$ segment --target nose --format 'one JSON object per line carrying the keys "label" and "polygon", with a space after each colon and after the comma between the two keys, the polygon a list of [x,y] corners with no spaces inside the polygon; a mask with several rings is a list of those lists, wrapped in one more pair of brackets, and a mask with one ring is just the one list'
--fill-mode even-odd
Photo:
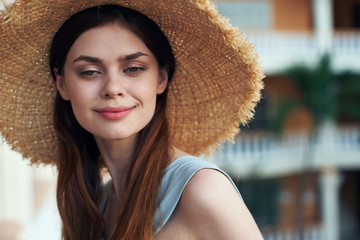
{"label": "nose", "polygon": [[126,91],[123,82],[119,73],[114,72],[112,73],[108,73],[103,80],[104,82],[101,92],[101,97],[106,98],[115,98],[120,96],[124,96],[126,93]]}

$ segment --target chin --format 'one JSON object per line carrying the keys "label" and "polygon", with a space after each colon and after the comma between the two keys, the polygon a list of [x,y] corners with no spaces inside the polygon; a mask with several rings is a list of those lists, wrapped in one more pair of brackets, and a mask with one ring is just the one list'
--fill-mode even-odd
{"label": "chin", "polygon": [[94,136],[98,136],[97,137],[106,141],[116,141],[129,140],[134,139],[134,137],[138,134],[136,133],[123,133],[125,132],[117,133],[113,132],[109,134],[100,134],[98,135],[94,134]]}

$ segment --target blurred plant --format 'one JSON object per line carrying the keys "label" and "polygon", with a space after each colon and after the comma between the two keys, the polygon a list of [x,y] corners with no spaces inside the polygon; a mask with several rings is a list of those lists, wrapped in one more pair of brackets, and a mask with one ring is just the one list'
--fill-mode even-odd
{"label": "blurred plant", "polygon": [[339,91],[337,105],[337,121],[343,121],[355,123],[360,123],[360,74],[355,73],[350,71],[344,71],[337,75],[337,79],[339,82]]}
{"label": "blurred plant", "polygon": [[337,102],[339,86],[339,82],[331,67],[331,62],[329,54],[325,54],[320,60],[318,64],[314,67],[303,65],[296,65],[286,70],[284,74],[286,75],[300,93],[300,97],[291,99],[280,99],[270,120],[270,128],[279,133],[282,131],[282,127],[290,114],[295,110],[302,107],[308,110],[312,116],[314,129],[326,120],[333,119],[335,116],[336,109],[338,105]]}
{"label": "blurred plant", "polygon": [[287,69],[284,73],[298,90],[300,93],[300,97],[291,99],[281,99],[276,105],[270,120],[270,128],[277,133],[281,133],[285,122],[291,113],[295,110],[302,107],[311,113],[313,120],[312,130],[317,128],[326,121],[337,122],[345,117],[351,121],[360,123],[360,74],[347,70],[337,73],[331,69],[331,59],[329,54],[325,54],[320,60],[318,64],[313,67],[305,65],[296,65]]}
{"label": "blurred plant", "polygon": [[[318,64],[312,67],[304,65],[296,65],[285,71],[285,74],[297,89],[300,93],[300,96],[292,99],[282,99],[277,103],[269,124],[271,129],[280,136],[282,132],[285,122],[293,111],[300,108],[306,109],[312,115],[312,124],[309,130],[308,139],[308,145],[305,149],[303,163],[303,169],[300,176],[299,187],[300,196],[303,196],[308,179],[308,174],[311,169],[314,153],[314,146],[318,139],[320,128],[323,124],[328,123],[332,124],[344,117],[353,120],[360,121],[360,75],[349,71],[345,71],[340,73],[335,73],[331,67],[331,59],[329,54],[325,54],[320,60]],[[296,206],[295,221],[301,233],[304,227],[303,217],[304,209],[303,199],[299,199]],[[303,239],[302,235],[299,239]]]}

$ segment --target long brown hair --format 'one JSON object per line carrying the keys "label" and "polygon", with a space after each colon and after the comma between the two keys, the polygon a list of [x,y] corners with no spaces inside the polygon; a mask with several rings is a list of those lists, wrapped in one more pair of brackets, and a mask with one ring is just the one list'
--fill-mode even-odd
{"label": "long brown hair", "polygon": [[[55,100],[54,123],[58,138],[59,154],[57,161],[58,174],[57,197],[58,207],[63,224],[62,238],[68,240],[100,239],[104,233],[105,226],[103,217],[99,210],[99,203],[101,196],[101,186],[102,182],[100,170],[101,166],[99,150],[92,135],[80,126],[73,113],[70,103],[63,100],[58,93]],[[169,134],[167,120],[165,114],[167,90],[162,94],[158,95],[154,116],[150,122],[139,134],[137,145],[133,158],[133,163],[130,169],[122,196],[117,206],[118,218],[116,229],[111,239],[152,239],[153,235],[152,225],[159,185],[160,185],[163,173],[169,161]],[[50,53],[50,69],[55,80],[54,68],[58,69],[59,75],[63,74],[63,67],[69,50],[76,39],[84,32],[92,28],[116,21],[136,34],[144,43],[157,59],[160,68],[165,66],[169,68],[169,82],[173,74],[175,66],[175,62],[171,47],[167,39],[156,24],[147,17],[140,13],[118,5],[105,5],[97,7],[92,7],[76,14],[67,20],[54,36]]]}

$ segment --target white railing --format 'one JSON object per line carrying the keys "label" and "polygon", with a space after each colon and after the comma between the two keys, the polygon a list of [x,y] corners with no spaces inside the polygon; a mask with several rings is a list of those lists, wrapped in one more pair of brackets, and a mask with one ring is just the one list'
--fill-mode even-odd
{"label": "white railing", "polygon": [[360,32],[356,32],[349,31],[345,32],[336,32],[334,33],[333,44],[333,49],[335,53],[340,54],[354,54],[354,52],[360,53]]}
{"label": "white railing", "polygon": [[281,230],[275,231],[277,230],[271,231],[264,231],[263,235],[264,239],[265,240],[301,240],[299,239],[306,240],[325,240],[324,235],[323,228],[321,227],[316,226],[314,227],[307,228],[303,231],[303,235],[301,239],[299,231],[279,231]]}
{"label": "white railing", "polygon": [[338,70],[350,69],[357,72],[360,72],[360,36],[360,32],[353,32],[350,31],[346,32],[335,32],[333,40],[333,45],[334,65],[333,63],[335,69]]}
{"label": "white railing", "polygon": [[[253,30],[244,30],[245,33],[250,41],[254,44],[266,73],[269,74],[280,72],[289,67],[297,63],[313,64],[316,63],[322,54],[319,42],[314,32],[306,31],[283,31],[263,30],[259,31]],[[359,59],[360,53],[360,32],[351,31],[345,32],[341,32],[335,31],[331,40],[332,44],[330,51],[333,57],[333,66],[335,70],[345,70],[349,69],[355,71],[360,72],[360,63]]]}
{"label": "white railing", "polygon": [[356,167],[360,168],[360,126],[348,127],[334,127],[328,126],[322,128],[317,139],[310,139],[307,132],[295,132],[287,133],[281,138],[269,133],[263,133],[259,134],[253,133],[241,133],[236,139],[235,144],[227,143],[223,144],[221,150],[210,156],[209,160],[234,173],[245,175],[252,173],[256,170],[259,174],[266,175],[278,175],[291,173],[304,169],[311,169],[322,168],[328,166],[334,166],[342,168]]}
{"label": "white railing", "polygon": [[249,30],[244,33],[248,36],[250,41],[254,44],[257,50],[260,55],[273,55],[277,56],[282,55],[287,55],[304,56],[310,53],[313,55],[318,53],[317,44],[315,37],[315,35],[310,32],[294,31],[261,31]]}

